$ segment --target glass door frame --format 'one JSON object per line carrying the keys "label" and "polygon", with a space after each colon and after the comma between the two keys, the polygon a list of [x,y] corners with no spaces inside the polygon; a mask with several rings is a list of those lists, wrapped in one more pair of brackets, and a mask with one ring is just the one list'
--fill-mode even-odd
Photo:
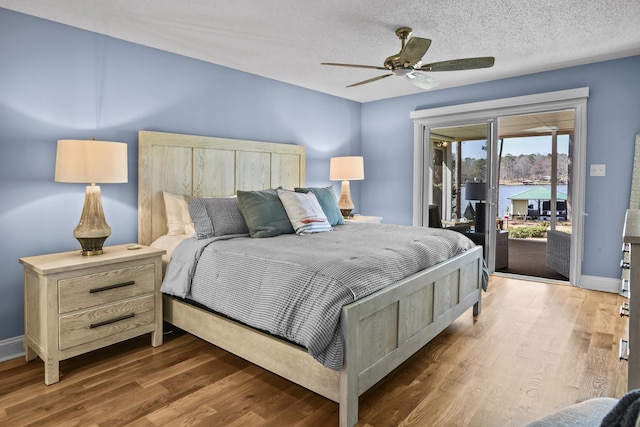
{"label": "glass door frame", "polygon": [[[495,222],[489,219],[496,218],[497,203],[495,202],[497,191],[497,167],[492,160],[493,153],[497,153],[497,131],[496,120],[492,119],[485,120],[468,122],[458,121],[452,126],[434,126],[429,129],[425,143],[425,164],[429,165],[428,173],[425,174],[425,186],[428,190],[425,199],[426,204],[436,204],[447,213],[451,211],[450,190],[452,181],[449,172],[443,175],[443,186],[448,185],[447,189],[443,189],[442,202],[434,200],[432,177],[435,175],[433,153],[437,150],[443,150],[435,145],[431,130],[437,128],[440,132],[443,128],[460,127],[482,125],[486,126],[486,157],[487,167],[486,176],[482,177],[487,184],[487,193],[485,199],[486,211],[484,217],[484,247],[491,249],[485,251],[484,257],[488,267],[492,273],[495,269],[495,247],[486,243],[495,241],[496,237]],[[449,164],[451,160],[451,147],[444,148],[445,158],[442,162]],[[422,223],[429,224],[429,210],[424,208]],[[462,168],[462,159],[457,159],[456,168]],[[460,195],[458,195],[458,204],[461,200]],[[458,141],[460,144],[465,141]]]}
{"label": "glass door frame", "polygon": [[[435,153],[437,151],[442,153],[441,165],[442,169],[440,172],[441,179],[441,183],[442,190],[438,201],[433,193],[434,187],[432,184],[431,188],[430,203],[436,204],[440,207],[442,212],[450,212],[452,207],[451,198],[449,195],[453,180],[451,169],[451,145],[443,146],[439,146],[432,141],[431,142],[431,153]],[[448,215],[443,215],[442,220],[448,220],[450,219]],[[432,162],[438,161],[436,157],[432,158]],[[433,172],[435,175],[435,170]]]}
{"label": "glass door frame", "polygon": [[[589,94],[589,87],[508,98],[422,110],[417,110],[410,113],[414,126],[413,226],[426,226],[428,219],[429,192],[424,191],[431,185],[430,179],[431,173],[429,138],[432,128],[450,127],[492,120],[496,121],[500,116],[522,115],[560,110],[573,109],[575,113],[574,117],[573,186],[572,203],[574,210],[572,225],[570,264],[570,283],[574,284],[581,283],[582,250],[584,223],[584,196],[586,181],[586,133],[587,101]],[[487,145],[491,152],[488,182],[490,186],[488,197],[490,203],[494,203],[497,189],[497,163],[493,159],[493,153],[497,153],[497,126],[493,126],[492,135],[493,143]],[[496,255],[490,258],[489,269],[492,274]]]}

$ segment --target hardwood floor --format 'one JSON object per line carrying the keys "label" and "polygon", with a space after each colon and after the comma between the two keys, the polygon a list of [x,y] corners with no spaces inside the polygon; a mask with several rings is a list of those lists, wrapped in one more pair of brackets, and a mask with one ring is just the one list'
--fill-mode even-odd
{"label": "hardwood floor", "polygon": [[[626,335],[627,320],[619,317],[619,306],[624,299],[614,294],[583,290],[567,286],[492,277],[489,292],[483,295],[483,313],[474,319],[469,311],[384,380],[360,397],[359,426],[517,426],[567,405],[596,396],[620,397],[626,392],[626,362],[619,362],[617,356],[618,339]],[[22,358],[0,363],[0,425],[15,426],[179,426],[314,426],[337,425],[337,404],[304,389],[190,335],[176,331],[165,336],[165,344],[157,348],[150,347],[148,335],[61,362],[61,382],[45,387],[43,362],[37,360],[26,364]]]}

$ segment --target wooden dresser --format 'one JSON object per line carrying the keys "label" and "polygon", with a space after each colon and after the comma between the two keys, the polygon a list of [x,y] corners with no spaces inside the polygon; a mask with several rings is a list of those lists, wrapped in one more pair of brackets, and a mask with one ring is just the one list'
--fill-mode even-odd
{"label": "wooden dresser", "polygon": [[143,246],[131,250],[132,244],[104,247],[104,254],[95,256],[82,256],[79,251],[68,252],[21,258],[19,260],[24,266],[25,355],[27,362],[39,356],[45,363],[45,384],[49,385],[59,381],[59,361],[137,336],[151,332],[151,343],[154,347],[162,344],[162,300],[160,292],[162,277],[162,256],[166,251]]}
{"label": "wooden dresser", "polygon": [[[626,350],[621,344],[620,358],[626,358],[628,361],[627,371],[628,369],[628,390],[631,390],[640,388],[640,210],[629,209],[626,213],[623,237],[625,256],[623,260],[623,268],[629,268],[629,284],[628,293],[629,301],[626,310],[629,320],[628,329],[629,332]],[[625,311],[622,307],[621,314]]]}

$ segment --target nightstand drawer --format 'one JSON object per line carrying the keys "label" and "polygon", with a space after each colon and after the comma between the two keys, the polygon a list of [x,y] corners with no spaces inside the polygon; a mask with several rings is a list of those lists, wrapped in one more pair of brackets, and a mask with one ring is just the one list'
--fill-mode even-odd
{"label": "nightstand drawer", "polygon": [[119,302],[65,316],[61,316],[59,320],[59,350],[63,350],[93,341],[149,325],[154,325],[155,307],[154,294]]}
{"label": "nightstand drawer", "polygon": [[75,277],[58,281],[59,309],[60,314],[71,312],[76,310],[88,308],[129,298],[147,293],[153,292],[155,288],[155,271],[154,264],[146,264],[133,267],[113,270],[82,276]]}

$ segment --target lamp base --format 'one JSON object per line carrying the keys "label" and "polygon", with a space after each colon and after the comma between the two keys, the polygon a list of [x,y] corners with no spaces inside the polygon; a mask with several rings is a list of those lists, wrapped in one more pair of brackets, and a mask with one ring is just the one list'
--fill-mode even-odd
{"label": "lamp base", "polygon": [[108,236],[100,238],[76,238],[79,242],[82,248],[81,253],[84,256],[90,256],[103,254],[103,245]]}
{"label": "lamp base", "polygon": [[350,193],[350,184],[348,180],[343,180],[342,184],[340,197],[338,201],[338,206],[344,218],[346,219],[350,218],[351,213],[354,209],[354,205]]}
{"label": "lamp base", "polygon": [[340,211],[344,219],[350,219],[352,216],[351,212],[352,214],[353,209],[340,209]]}
{"label": "lamp base", "polygon": [[103,253],[103,246],[104,242],[111,234],[111,230],[105,219],[102,205],[100,187],[95,185],[91,185],[86,187],[85,199],[80,221],[78,225],[73,232],[74,237],[79,241],[82,248],[81,254],[85,256],[98,255]]}
{"label": "lamp base", "polygon": [[477,202],[475,210],[475,233],[485,233],[486,229],[485,225],[486,217],[486,203],[482,202]]}

